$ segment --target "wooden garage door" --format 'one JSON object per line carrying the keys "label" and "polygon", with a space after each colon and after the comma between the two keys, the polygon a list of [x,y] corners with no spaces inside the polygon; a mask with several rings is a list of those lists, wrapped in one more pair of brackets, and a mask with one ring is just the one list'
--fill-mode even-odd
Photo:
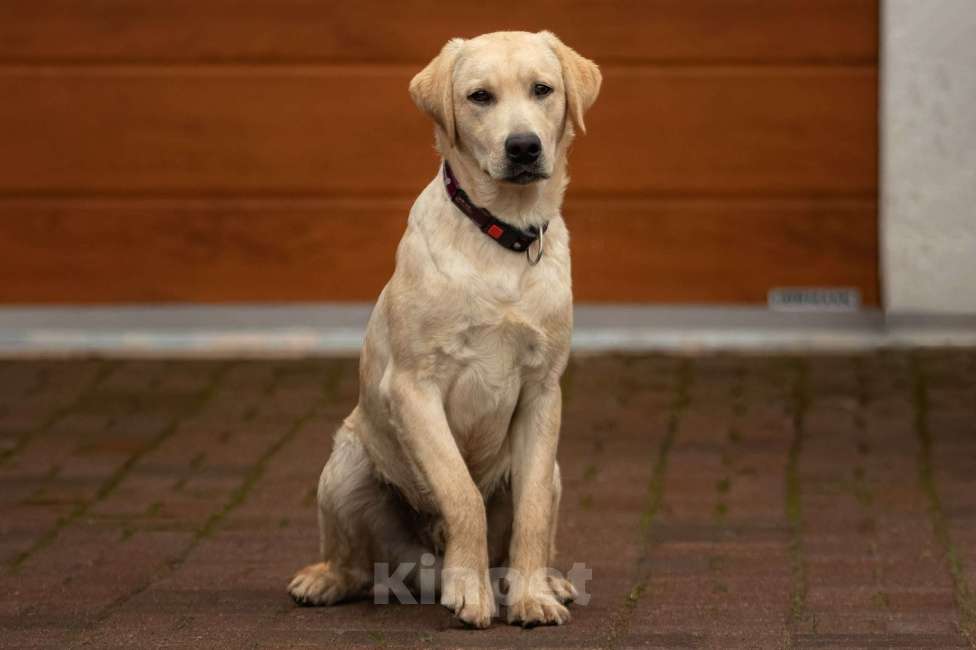
{"label": "wooden garage door", "polygon": [[877,100],[878,0],[643,0],[607,2],[529,0],[501,5],[479,2],[268,0],[34,0],[0,2],[0,301],[14,303],[82,302],[372,300],[388,277],[411,200],[437,170],[430,125],[407,98],[407,81],[449,37],[507,28],[550,29],[603,67],[605,90],[587,120],[589,133],[574,147],[565,213],[573,236],[575,292],[579,301],[762,303],[770,286],[856,286],[867,304],[877,304]]}

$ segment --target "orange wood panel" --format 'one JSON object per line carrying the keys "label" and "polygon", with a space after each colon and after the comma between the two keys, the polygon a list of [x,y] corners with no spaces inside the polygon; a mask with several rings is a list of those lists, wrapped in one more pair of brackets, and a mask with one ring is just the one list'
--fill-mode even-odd
{"label": "orange wood panel", "polygon": [[337,2],[302,0],[35,0],[0,5],[0,302],[372,300],[388,276],[409,203],[436,171],[430,122],[410,104],[406,82],[449,37],[506,28],[551,29],[604,67],[604,93],[587,120],[591,135],[578,140],[571,162],[572,181],[566,209],[573,235],[577,299],[602,301],[763,302],[769,286],[856,285],[868,304],[877,304],[877,100],[878,0],[528,0],[510,5],[428,0]]}
{"label": "orange wood panel", "polygon": [[603,93],[587,119],[588,136],[581,138],[573,151],[571,165],[575,191],[607,194],[634,193],[698,195],[739,194],[752,196],[774,194],[875,194],[877,187],[877,72],[870,68],[770,68],[766,67],[659,69],[634,67],[608,71]]}
{"label": "orange wood panel", "polygon": [[[229,302],[233,301],[374,300],[392,270],[396,244],[404,228],[410,199],[308,200],[7,199],[0,202],[0,302]],[[808,285],[853,286],[860,289],[867,305],[878,304],[876,205],[872,200],[603,200],[570,198],[565,209],[572,236],[575,293],[578,301],[650,302],[763,302],[769,287]]]}
{"label": "orange wood panel", "polygon": [[878,0],[626,0],[617,2],[576,0],[524,0],[502,6],[488,2],[421,0],[360,0],[354,3],[311,0],[48,0],[16,1],[0,2],[0,61],[282,61],[426,61],[452,36],[469,36],[500,29],[553,30],[576,48],[599,61],[790,62],[876,61],[878,38]]}
{"label": "orange wood panel", "polygon": [[[430,122],[411,105],[406,88],[414,66],[265,66],[148,68],[138,67],[79,68],[69,67],[0,69],[0,137],[5,151],[0,160],[0,193],[233,194],[416,195],[436,169]],[[572,160],[574,194],[784,195],[872,195],[877,188],[876,71],[869,67],[624,67],[607,67],[603,95],[588,118],[589,135],[580,140]]]}
{"label": "orange wood panel", "polygon": [[565,211],[572,237],[574,292],[578,300],[637,302],[690,303],[765,303],[769,287],[822,286],[859,288],[865,305],[877,306],[880,300],[879,289],[876,201],[868,199],[836,200],[716,200],[712,199],[595,201],[569,199]]}
{"label": "orange wood panel", "polygon": [[123,200],[0,200],[0,296],[0,302],[202,302],[326,300],[374,300],[393,269],[395,248],[403,231],[411,201],[399,199],[366,201],[236,200]]}

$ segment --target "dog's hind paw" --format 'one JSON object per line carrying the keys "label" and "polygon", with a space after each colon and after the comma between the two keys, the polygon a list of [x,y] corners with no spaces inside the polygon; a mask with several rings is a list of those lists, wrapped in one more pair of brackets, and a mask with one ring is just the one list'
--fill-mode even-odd
{"label": "dog's hind paw", "polygon": [[578,592],[574,585],[568,580],[564,578],[556,576],[549,576],[547,579],[548,585],[552,593],[559,602],[565,605],[574,602],[578,596]]}
{"label": "dog's hind paw", "polygon": [[362,590],[362,583],[348,572],[333,570],[329,564],[324,562],[306,566],[295,574],[288,587],[288,592],[297,604],[314,606],[323,605],[331,605],[355,595]]}

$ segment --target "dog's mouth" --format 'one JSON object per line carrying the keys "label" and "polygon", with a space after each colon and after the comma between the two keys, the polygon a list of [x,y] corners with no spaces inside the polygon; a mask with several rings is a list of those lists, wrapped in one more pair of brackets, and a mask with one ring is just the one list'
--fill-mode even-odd
{"label": "dog's mouth", "polygon": [[547,178],[549,176],[540,172],[527,169],[522,169],[520,170],[514,170],[504,177],[503,180],[510,183],[522,185],[533,183]]}

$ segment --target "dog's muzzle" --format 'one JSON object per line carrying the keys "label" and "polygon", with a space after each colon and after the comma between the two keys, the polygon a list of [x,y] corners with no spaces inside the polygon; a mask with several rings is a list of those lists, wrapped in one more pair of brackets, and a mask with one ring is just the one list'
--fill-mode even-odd
{"label": "dog's muzzle", "polygon": [[540,138],[534,133],[511,134],[505,141],[505,150],[508,163],[504,180],[519,184],[527,184],[547,177],[541,170],[540,163],[542,159],[542,144]]}

